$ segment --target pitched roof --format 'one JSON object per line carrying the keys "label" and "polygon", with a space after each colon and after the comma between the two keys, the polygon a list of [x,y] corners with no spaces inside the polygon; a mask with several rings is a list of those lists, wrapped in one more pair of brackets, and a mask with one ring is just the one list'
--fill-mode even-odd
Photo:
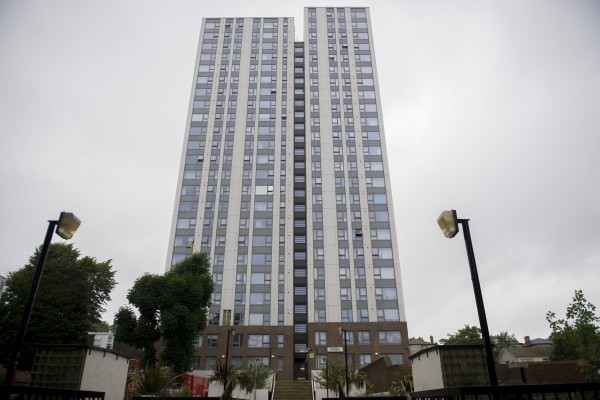
{"label": "pitched roof", "polygon": [[538,347],[537,345],[532,347],[512,347],[506,348],[502,350],[516,357],[549,357],[551,354],[552,348],[548,346]]}

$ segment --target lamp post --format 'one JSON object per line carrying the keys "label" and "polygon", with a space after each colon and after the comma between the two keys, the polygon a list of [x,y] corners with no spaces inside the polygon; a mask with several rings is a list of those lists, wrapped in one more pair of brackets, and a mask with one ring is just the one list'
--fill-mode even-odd
{"label": "lamp post", "polygon": [[347,346],[347,338],[346,333],[347,331],[341,327],[339,327],[338,330],[341,336],[343,334],[344,351],[345,365],[345,369],[346,385],[345,383],[346,391],[346,397],[350,396],[349,395],[349,376],[348,367]]}
{"label": "lamp post", "polygon": [[256,400],[257,380],[257,375],[259,359],[260,358],[256,357],[255,362],[255,372],[254,389],[254,400]]}
{"label": "lamp post", "polygon": [[229,367],[229,349],[230,337],[235,335],[235,329],[229,329],[227,333],[226,349],[225,358],[225,369],[223,387],[223,392],[227,397],[226,391],[228,375]]}
{"label": "lamp post", "polygon": [[497,386],[498,384],[491,343],[481,289],[475,259],[469,227],[469,219],[458,219],[457,214],[455,210],[448,210],[442,212],[437,221],[444,235],[448,238],[453,238],[459,231],[458,223],[462,225],[470,269],[473,287],[484,345],[486,356],[486,362],[491,386]]}
{"label": "lamp post", "polygon": [[322,361],[325,366],[325,374],[326,382],[327,398],[329,398],[329,389],[328,372],[327,360],[324,356],[322,359]]}
{"label": "lamp post", "polygon": [[21,356],[21,351],[24,341],[33,307],[41,279],[44,266],[53,234],[55,228],[57,234],[62,238],[66,240],[70,240],[78,228],[81,222],[73,213],[61,212],[58,220],[48,220],[49,224],[39,257],[37,265],[24,309],[12,352],[7,363],[7,369],[4,382],[4,386],[8,387],[12,385],[13,376]]}

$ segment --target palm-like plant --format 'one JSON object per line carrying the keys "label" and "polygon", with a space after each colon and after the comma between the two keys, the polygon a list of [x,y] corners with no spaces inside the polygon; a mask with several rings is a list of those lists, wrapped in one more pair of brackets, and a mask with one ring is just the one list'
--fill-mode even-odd
{"label": "palm-like plant", "polygon": [[[237,385],[236,378],[237,380],[236,373],[237,369],[228,362],[222,362],[221,359],[217,359],[216,363],[213,366],[213,374],[209,377],[209,382],[220,382],[223,386],[223,392],[222,399],[226,400],[232,398],[232,394],[233,390]],[[227,383],[225,388],[225,380],[227,377]]]}
{"label": "palm-like plant", "polygon": [[[209,379],[210,382],[220,382],[224,387],[222,399],[231,399],[233,391],[237,386],[248,394],[256,389],[261,389],[265,387],[268,379],[272,372],[267,366],[260,364],[249,365],[244,368],[237,368],[228,363],[223,362],[219,359],[213,366],[213,373]],[[224,386],[225,378],[227,378],[227,384]]]}
{"label": "palm-like plant", "polygon": [[[328,362],[325,368],[319,371],[316,376],[316,382],[320,384],[321,386],[332,390],[341,397],[345,397],[349,394],[343,392],[346,380],[346,367],[343,359],[341,360],[336,360]],[[362,373],[353,367],[348,369],[348,379],[349,385],[354,385],[358,388],[364,387],[366,380],[366,375]]]}
{"label": "palm-like plant", "polygon": [[173,373],[171,367],[157,363],[155,364],[148,364],[144,370],[136,373],[133,378],[133,395],[150,395],[167,396],[170,389],[176,386],[182,379],[182,375]]}

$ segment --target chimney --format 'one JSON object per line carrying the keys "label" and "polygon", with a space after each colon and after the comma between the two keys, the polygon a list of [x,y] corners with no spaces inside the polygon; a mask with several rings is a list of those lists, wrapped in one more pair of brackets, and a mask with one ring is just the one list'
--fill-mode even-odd
{"label": "chimney", "polygon": [[531,344],[530,342],[530,338],[529,336],[525,336],[524,339],[525,342],[524,345],[527,346]]}
{"label": "chimney", "polygon": [[430,336],[430,343],[433,344],[434,344],[434,341],[433,336]]}

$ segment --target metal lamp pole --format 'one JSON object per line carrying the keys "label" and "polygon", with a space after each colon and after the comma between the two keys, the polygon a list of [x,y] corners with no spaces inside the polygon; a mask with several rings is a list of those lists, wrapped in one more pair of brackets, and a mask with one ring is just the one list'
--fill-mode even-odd
{"label": "metal lamp pole", "polygon": [[227,333],[226,349],[225,360],[225,369],[223,387],[223,391],[225,395],[226,392],[227,382],[228,378],[229,362],[229,349],[230,337],[234,335],[235,335],[235,329],[229,329]]}
{"label": "metal lamp pole", "polygon": [[254,390],[254,400],[256,400],[256,393],[257,387],[256,389],[257,383],[257,377],[258,365],[259,359],[258,356],[255,360],[255,373]]}
{"label": "metal lamp pole", "polygon": [[21,320],[13,348],[13,350],[9,357],[4,383],[5,388],[11,386],[18,362],[20,361],[21,353],[33,307],[38,290],[54,230],[56,227],[56,233],[62,238],[67,240],[71,239],[81,222],[73,213],[61,212],[59,220],[50,220],[42,247],[28,296],[24,308]]}
{"label": "metal lamp pole", "polygon": [[328,372],[327,359],[324,357],[322,360],[325,366],[326,387],[327,393],[327,398],[329,398],[329,389]]}
{"label": "metal lamp pole", "polygon": [[348,366],[347,347],[347,343],[346,330],[340,327],[339,330],[340,333],[343,334],[344,350],[345,365],[345,369],[346,385],[345,383],[346,389],[346,395],[348,398],[349,394],[349,377]]}
{"label": "metal lamp pole", "polygon": [[480,284],[469,227],[469,219],[458,219],[455,210],[443,211],[438,220],[438,224],[446,237],[451,238],[455,236],[459,231],[458,224],[463,225],[463,231],[466,247],[473,287],[483,340],[486,357],[486,363],[491,386],[498,386],[498,381],[494,361],[489,331]]}

